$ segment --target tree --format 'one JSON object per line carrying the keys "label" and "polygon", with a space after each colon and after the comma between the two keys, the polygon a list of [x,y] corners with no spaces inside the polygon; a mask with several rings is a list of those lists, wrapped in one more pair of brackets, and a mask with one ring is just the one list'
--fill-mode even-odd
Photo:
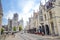
{"label": "tree", "polygon": [[3,34],[4,30],[5,29],[1,28],[1,34]]}
{"label": "tree", "polygon": [[13,31],[16,31],[16,27],[13,27]]}
{"label": "tree", "polygon": [[21,31],[22,30],[22,26],[20,25],[19,27],[19,31]]}

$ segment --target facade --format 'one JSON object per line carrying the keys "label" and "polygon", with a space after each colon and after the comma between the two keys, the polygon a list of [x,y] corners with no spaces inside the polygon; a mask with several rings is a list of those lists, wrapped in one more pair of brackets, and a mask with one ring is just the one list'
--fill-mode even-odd
{"label": "facade", "polygon": [[[43,30],[41,31],[45,33],[45,35],[60,35],[60,0],[48,0],[48,3],[47,1],[45,5],[41,5],[40,3],[39,10],[37,13],[35,11],[32,18],[30,18],[29,23],[29,29],[31,26],[31,29],[36,28],[37,29],[41,28]],[[36,29],[36,31],[37,31],[37,30]]]}
{"label": "facade", "polygon": [[8,19],[8,31],[12,31],[12,20],[10,19]]}
{"label": "facade", "polygon": [[39,20],[38,11],[36,12],[32,12],[34,13],[33,16],[33,23],[35,29],[36,27],[36,33],[38,31],[39,27]]}
{"label": "facade", "polygon": [[60,0],[54,0],[53,2],[52,0],[53,7],[55,8],[53,8],[49,11],[50,15],[49,15],[51,19],[52,18],[51,20],[50,18],[50,23],[51,29],[53,31],[50,31],[56,35],[60,35],[60,30],[59,32],[60,28],[60,6],[59,6],[60,4]]}
{"label": "facade", "polygon": [[2,26],[4,29],[4,31],[8,31],[8,25],[4,25]]}
{"label": "facade", "polygon": [[[43,12],[44,23],[45,29],[45,33],[47,34],[48,31],[49,33],[49,34],[54,35],[60,35],[59,29],[60,29],[59,27],[60,23],[59,19],[60,21],[60,9],[59,4],[60,6],[59,2],[60,2],[59,0],[50,0],[47,2],[46,3],[43,7],[42,6]],[[46,30],[48,29],[49,31]],[[46,25],[47,25],[47,26],[46,27]]]}
{"label": "facade", "polygon": [[18,20],[18,31],[19,29],[20,26],[24,27],[24,23],[22,18],[19,22]]}
{"label": "facade", "polygon": [[24,26],[23,22],[24,23],[22,18],[19,22],[18,20],[18,26],[22,25],[21,26],[23,27]]}
{"label": "facade", "polygon": [[23,20],[22,18],[19,22],[18,19],[18,14],[16,12],[13,17],[13,19],[8,19],[8,27],[9,31],[13,31],[13,27],[16,27],[16,31],[18,31],[19,29],[20,24],[23,28],[23,25],[24,27]]}
{"label": "facade", "polygon": [[27,20],[27,25],[25,27],[27,28],[23,29],[26,31],[24,32],[29,32],[30,26],[28,21]]}
{"label": "facade", "polygon": [[1,0],[0,1],[0,29],[2,26],[2,20],[3,12],[2,7]]}
{"label": "facade", "polygon": [[18,26],[18,15],[19,14],[15,13],[12,20],[13,20],[13,25],[11,26],[16,27]]}
{"label": "facade", "polygon": [[38,32],[41,33],[42,33],[42,29],[45,34],[44,24],[44,20],[43,11],[43,7],[42,9],[43,6],[41,2],[40,3],[38,14]]}
{"label": "facade", "polygon": [[16,27],[16,31],[18,31],[18,14],[16,13],[14,13],[12,21],[12,31],[14,27]]}
{"label": "facade", "polygon": [[33,11],[35,12],[33,12],[33,17],[31,17],[29,18],[29,22],[28,22],[26,27],[27,31],[32,32],[30,33],[38,32],[39,27],[38,29],[39,25],[39,23],[38,12]]}

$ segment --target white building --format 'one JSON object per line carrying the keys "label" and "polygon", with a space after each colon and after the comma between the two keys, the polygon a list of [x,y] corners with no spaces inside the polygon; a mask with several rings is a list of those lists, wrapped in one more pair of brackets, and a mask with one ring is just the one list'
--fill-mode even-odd
{"label": "white building", "polygon": [[18,15],[19,14],[15,13],[12,20],[13,20],[12,23],[12,27],[17,27],[18,25]]}
{"label": "white building", "polygon": [[8,31],[12,31],[12,20],[10,19],[8,19]]}
{"label": "white building", "polygon": [[21,26],[23,27],[24,26],[23,22],[24,23],[22,18],[19,22],[18,20],[18,26],[22,25]]}

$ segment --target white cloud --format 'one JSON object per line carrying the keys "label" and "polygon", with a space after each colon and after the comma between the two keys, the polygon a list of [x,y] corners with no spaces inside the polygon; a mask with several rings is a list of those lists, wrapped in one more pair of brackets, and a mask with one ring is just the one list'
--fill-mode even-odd
{"label": "white cloud", "polygon": [[34,1],[28,1],[26,4],[26,6],[25,4],[22,10],[24,13],[28,13],[32,8],[34,5]]}
{"label": "white cloud", "polygon": [[14,13],[17,13],[14,11],[9,10],[6,14],[8,14],[3,17],[7,19],[9,19],[7,18],[12,19]]}
{"label": "white cloud", "polygon": [[49,0],[41,0],[41,1],[43,5]]}
{"label": "white cloud", "polygon": [[[21,11],[22,9],[22,12],[18,12],[19,16],[19,21],[22,17],[24,21],[24,25],[26,25],[26,21],[28,21],[28,18],[31,17],[31,16],[33,13],[32,9],[33,10],[38,10],[39,6],[40,3],[37,4],[35,1],[36,0],[25,0],[27,1],[22,0],[22,2],[20,2],[20,0],[18,2],[19,9],[21,7],[22,7]],[[7,18],[8,20],[8,18],[12,19],[13,15],[16,11],[12,11],[10,10],[6,13],[9,13],[4,17]]]}

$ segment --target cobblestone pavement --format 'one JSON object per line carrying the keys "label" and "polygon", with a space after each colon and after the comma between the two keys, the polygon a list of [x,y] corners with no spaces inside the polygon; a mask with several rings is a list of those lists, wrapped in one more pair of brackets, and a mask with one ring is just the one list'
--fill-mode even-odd
{"label": "cobblestone pavement", "polygon": [[14,35],[10,35],[5,38],[5,40],[60,40],[60,39],[56,38],[52,38],[51,36],[51,38],[47,36],[44,36],[32,34],[25,33],[21,34],[22,33],[16,33],[14,37]]}
{"label": "cobblestone pavement", "polygon": [[6,36],[7,35],[2,34],[4,35],[0,35],[0,40],[5,40]]}

